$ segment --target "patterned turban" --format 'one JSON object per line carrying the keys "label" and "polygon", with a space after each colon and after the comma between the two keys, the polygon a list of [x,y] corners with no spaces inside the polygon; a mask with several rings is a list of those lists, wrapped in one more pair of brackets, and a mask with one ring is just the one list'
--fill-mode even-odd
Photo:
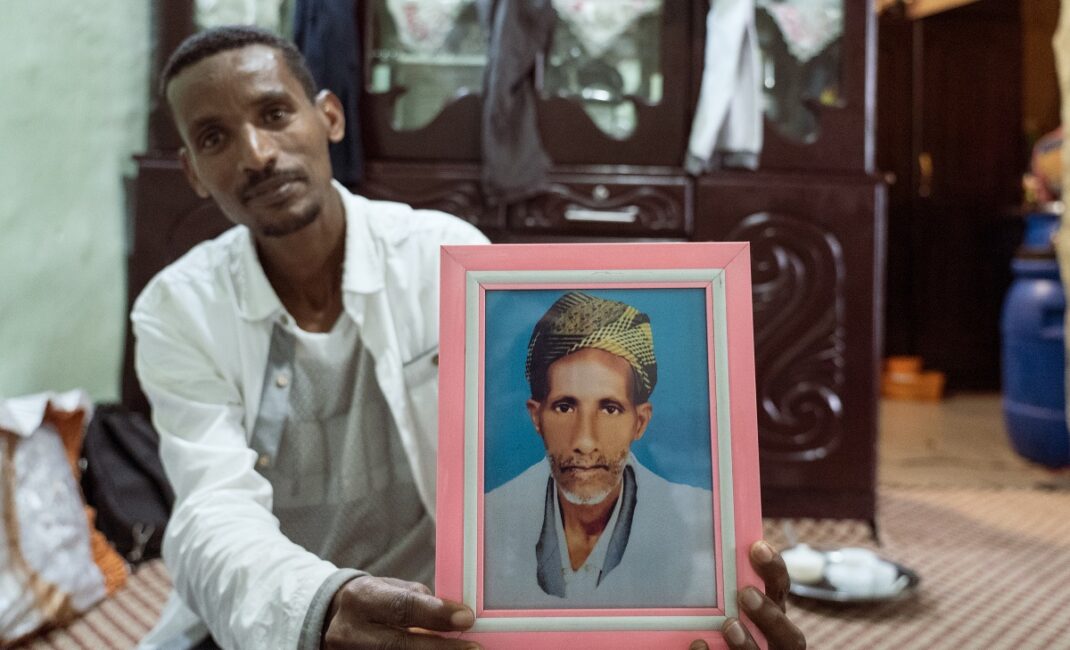
{"label": "patterned turban", "polygon": [[535,326],[528,345],[525,372],[533,394],[540,392],[537,387],[545,389],[547,369],[555,361],[567,355],[585,348],[599,349],[623,358],[633,369],[637,403],[643,403],[649,399],[657,380],[657,368],[649,316],[622,302],[599,298],[580,292],[569,292],[560,297],[549,309]]}

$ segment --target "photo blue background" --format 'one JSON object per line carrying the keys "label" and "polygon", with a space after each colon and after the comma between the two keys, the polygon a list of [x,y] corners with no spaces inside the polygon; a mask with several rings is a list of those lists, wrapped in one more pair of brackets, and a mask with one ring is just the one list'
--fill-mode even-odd
{"label": "photo blue background", "polygon": [[[653,416],[644,436],[632,445],[632,452],[645,466],[670,481],[711,489],[709,374],[707,362],[705,289],[698,288],[583,290],[587,294],[628,303],[650,316],[659,377],[651,398]],[[485,393],[484,397],[485,469],[485,490],[490,491],[519,474],[545,456],[543,444],[533,427],[525,406],[531,391],[524,374],[527,345],[534,325],[565,290],[487,290],[485,296]]]}

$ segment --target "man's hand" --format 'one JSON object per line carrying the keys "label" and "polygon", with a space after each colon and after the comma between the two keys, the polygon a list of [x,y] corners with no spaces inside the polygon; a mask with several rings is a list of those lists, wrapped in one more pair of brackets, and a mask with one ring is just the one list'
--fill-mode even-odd
{"label": "man's hand", "polygon": [[[790,583],[786,567],[782,558],[770,545],[763,541],[759,541],[751,546],[749,556],[752,565],[765,584],[765,594],[752,587],[747,587],[739,592],[739,604],[768,640],[770,650],[806,650],[806,641],[803,634],[785,615],[786,598]],[[733,650],[757,650],[758,646],[741,622],[734,618],[727,618],[722,627],[722,632],[729,647]],[[709,650],[704,642],[696,640],[689,650]]]}
{"label": "man's hand", "polygon": [[346,583],[336,592],[326,618],[323,647],[329,650],[369,648],[390,648],[398,650],[462,650],[479,648],[473,642],[442,637],[433,632],[461,632],[474,624],[474,613],[462,604],[435,598],[424,585],[396,579],[361,576]]}

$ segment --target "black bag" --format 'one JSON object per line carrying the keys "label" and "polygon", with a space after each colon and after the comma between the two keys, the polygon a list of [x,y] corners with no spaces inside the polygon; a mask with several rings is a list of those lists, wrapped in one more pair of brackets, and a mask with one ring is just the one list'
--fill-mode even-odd
{"label": "black bag", "polygon": [[143,414],[130,411],[120,405],[98,405],[86,432],[82,451],[83,463],[82,488],[87,504],[97,509],[96,526],[128,561],[134,564],[160,556],[162,536],[174,501],[173,491],[165,475],[158,454],[159,436]]}

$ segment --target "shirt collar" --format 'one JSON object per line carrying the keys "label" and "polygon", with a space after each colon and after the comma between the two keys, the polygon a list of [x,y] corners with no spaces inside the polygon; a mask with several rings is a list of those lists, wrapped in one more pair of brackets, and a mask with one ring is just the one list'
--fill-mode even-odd
{"label": "shirt collar", "polygon": [[[571,571],[554,481],[552,475],[548,479],[544,505],[544,517],[540,537],[536,547],[537,576],[539,585],[546,594],[566,597],[565,571]],[[638,488],[632,466],[633,459],[631,455],[625,468],[621,495],[603,533],[585,564],[593,563],[599,568],[598,585],[620,563],[629,539],[637,498]]]}
{"label": "shirt collar", "polygon": [[[384,271],[380,256],[371,235],[371,226],[368,219],[369,200],[351,193],[342,184],[332,180],[332,186],[341,198],[346,224],[345,254],[342,287],[344,293],[363,294],[378,292],[384,285]],[[244,227],[232,251],[231,270],[236,283],[238,308],[243,317],[249,320],[259,320],[272,317],[285,310],[266,276],[260,263],[253,235]]]}
{"label": "shirt collar", "polygon": [[341,197],[346,216],[346,245],[345,264],[343,272],[343,292],[368,295],[382,290],[385,284],[385,270],[381,252],[376,245],[377,238],[373,238],[372,224],[369,218],[371,211],[371,202],[364,197],[351,193],[340,183],[333,180],[332,184]]}

